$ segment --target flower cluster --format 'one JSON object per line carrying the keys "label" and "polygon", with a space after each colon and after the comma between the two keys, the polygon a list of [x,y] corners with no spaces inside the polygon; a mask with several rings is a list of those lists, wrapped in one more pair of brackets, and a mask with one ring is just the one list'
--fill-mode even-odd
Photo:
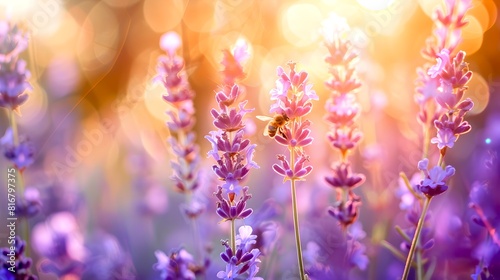
{"label": "flower cluster", "polygon": [[258,248],[252,248],[256,243],[257,236],[252,234],[253,229],[249,226],[241,226],[239,229],[239,233],[236,237],[236,249],[234,252],[227,241],[222,241],[222,245],[225,246],[225,251],[220,255],[222,259],[226,264],[225,271],[219,271],[217,274],[217,278],[226,280],[239,279],[240,276],[247,274],[245,279],[256,280],[262,280],[263,278],[256,276],[259,271],[258,265],[260,261],[259,257],[261,254]]}
{"label": "flower cluster", "polygon": [[467,22],[465,19],[465,14],[472,6],[472,0],[445,0],[445,10],[436,9],[434,17],[434,25],[433,36],[427,39],[426,48],[422,51],[423,57],[431,60],[435,59],[440,51],[443,49],[448,49],[452,53],[457,47],[461,40],[461,29],[466,26]]}
{"label": "flower cluster", "polygon": [[[27,101],[28,97],[27,91],[33,89],[28,81],[30,74],[28,70],[26,61],[18,56],[28,48],[28,36],[16,25],[4,20],[0,20],[0,107],[6,108],[9,114],[10,122],[10,127],[6,130],[5,134],[0,140],[0,147],[5,158],[12,164],[22,178],[25,169],[34,163],[34,148],[30,141],[25,137],[19,137],[15,112],[20,114],[19,106],[23,104]],[[31,259],[22,255],[25,247],[29,241],[29,225],[25,219],[21,228],[21,234],[24,241],[20,238],[16,239],[15,271],[3,271],[13,266],[7,262],[11,260],[9,256],[4,261],[3,256],[1,263],[2,267],[0,273],[3,273],[6,279],[36,279],[28,273],[31,265]],[[24,197],[20,195],[16,200],[16,204],[21,207],[15,211],[18,217],[28,218],[35,215],[38,212],[40,204],[38,198],[32,197]],[[20,179],[18,184],[19,188],[19,193],[24,194],[25,191],[24,180]]]}
{"label": "flower cluster", "polygon": [[[283,155],[278,155],[278,159],[282,164],[274,164],[272,168],[275,172],[284,177],[284,180],[303,180],[312,170],[312,166],[308,164],[308,157],[305,153],[303,148],[313,143],[313,139],[310,135],[310,130],[311,122],[303,118],[312,111],[312,100],[318,100],[316,93],[308,82],[308,73],[304,71],[295,72],[295,63],[289,61],[288,65],[290,70],[287,75],[281,66],[277,68],[278,79],[276,82],[276,88],[271,90],[271,100],[275,102],[272,104],[270,112],[286,117],[284,124],[276,124],[278,132],[274,137],[277,143],[278,143],[291,149],[291,162]],[[268,126],[276,126],[272,122]]]}
{"label": "flower cluster", "polygon": [[[224,279],[233,279],[245,273],[250,275],[248,279],[253,279],[258,271],[257,263],[260,253],[258,249],[248,251],[241,240],[245,227],[240,228],[239,245],[234,227],[236,219],[244,219],[250,216],[254,210],[247,208],[247,202],[251,197],[248,186],[243,186],[243,182],[247,177],[251,168],[260,168],[253,160],[253,156],[256,145],[245,138],[245,115],[254,110],[245,108],[247,101],[240,98],[243,92],[242,87],[235,83],[244,77],[243,64],[249,55],[247,43],[240,39],[231,51],[224,49],[222,64],[224,68],[222,72],[223,76],[223,83],[215,97],[219,109],[212,109],[211,113],[216,131],[212,131],[205,137],[211,144],[212,149],[207,154],[217,162],[212,167],[215,174],[223,183],[217,187],[217,191],[214,194],[217,199],[217,208],[216,212],[223,220],[232,222],[230,232],[231,240],[222,243],[226,249],[221,255],[222,260],[227,263],[226,270],[218,273],[216,277]],[[251,234],[252,228],[247,235]]]}
{"label": "flower cluster", "polygon": [[288,62],[289,69],[288,75],[281,66],[277,68],[277,72],[278,78],[276,82],[276,87],[270,91],[271,99],[274,103],[271,105],[270,112],[275,114],[267,126],[267,131],[270,137],[274,137],[277,143],[287,147],[290,152],[289,160],[283,155],[279,154],[277,157],[281,164],[273,164],[272,169],[284,178],[284,182],[290,179],[291,183],[292,204],[295,236],[300,279],[305,279],[306,276],[302,256],[296,192],[296,181],[300,181],[305,180],[305,177],[310,174],[313,168],[309,163],[309,158],[305,152],[304,147],[309,146],[313,141],[310,128],[311,122],[304,118],[312,111],[312,100],[317,100],[319,99],[316,93],[312,88],[312,84],[308,84],[308,73],[304,71],[296,72],[295,69],[296,64],[292,62]]}
{"label": "flower cluster", "polygon": [[[354,222],[358,215],[358,208],[360,204],[360,198],[354,194],[353,189],[363,183],[365,179],[364,175],[351,172],[351,164],[346,156],[354,149],[362,138],[362,134],[357,127],[355,122],[360,113],[360,107],[355,98],[356,91],[361,85],[356,76],[355,65],[358,55],[346,34],[349,29],[345,19],[332,16],[325,24],[325,44],[329,53],[325,60],[329,64],[330,80],[325,83],[330,92],[330,96],[325,106],[327,112],[325,118],[330,126],[330,131],[327,136],[329,142],[332,147],[340,152],[341,160],[333,165],[333,176],[327,176],[325,181],[337,191],[337,203],[327,211],[340,222],[342,226],[346,227]],[[336,28],[333,32],[330,28]]]}
{"label": "flower cluster", "polygon": [[[30,74],[26,67],[27,63],[19,55],[28,47],[28,37],[15,25],[7,21],[0,21],[0,106],[13,111],[19,111],[19,106],[23,104],[29,98],[26,92],[32,88],[28,81]],[[4,156],[20,171],[31,165],[34,161],[34,149],[29,140],[24,138],[19,139],[14,114],[10,114],[12,127],[8,128],[0,142],[0,146],[2,147]]]}
{"label": "flower cluster", "polygon": [[0,21],[0,107],[3,107],[15,110],[28,99],[27,90],[31,89],[31,85],[26,81],[30,78],[30,73],[26,67],[27,63],[18,56],[24,51],[25,51],[28,45],[28,36],[24,33],[16,26],[7,21]]}
{"label": "flower cluster", "polygon": [[[11,280],[34,280],[39,279],[30,273],[30,268],[32,264],[32,260],[24,255],[26,243],[17,236],[13,240],[14,242],[10,247],[0,248],[0,279]],[[14,247],[15,250],[10,249]]]}
{"label": "flower cluster", "polygon": [[[472,7],[470,0],[461,0],[459,1],[445,1],[446,7],[445,11],[438,9],[436,10],[434,36],[428,39],[426,47],[422,52],[423,56],[427,59],[428,63],[424,67],[417,70],[419,77],[417,81],[418,85],[415,97],[419,107],[418,119],[427,134],[433,122],[440,117],[439,116],[443,109],[448,109],[450,105],[454,107],[451,103],[458,100],[462,97],[465,83],[470,79],[471,73],[465,68],[467,67],[463,60],[465,53],[459,52],[456,57],[455,61],[451,62],[450,55],[454,53],[461,40],[461,29],[468,23],[464,20],[466,11]],[[444,75],[446,82],[442,82],[437,74],[446,68]],[[424,139],[424,156],[426,156],[427,143],[428,139]],[[459,88],[455,97],[451,96],[455,87]],[[438,58],[438,65],[431,67],[429,63],[433,63]],[[441,107],[437,106],[436,101],[438,102]]]}
{"label": "flower cluster", "polygon": [[465,56],[465,52],[461,51],[454,57],[450,57],[448,49],[443,49],[440,53],[437,59],[437,64],[429,69],[428,74],[433,78],[438,78],[440,85],[436,98],[437,103],[446,110],[433,122],[437,130],[437,136],[431,139],[431,143],[436,144],[444,156],[446,148],[452,148],[460,135],[464,134],[470,131],[471,127],[468,122],[464,120],[465,114],[473,108],[473,102],[468,98],[462,100],[466,89],[466,85],[471,78],[472,72],[468,70],[468,65],[464,62]]}
{"label": "flower cluster", "polygon": [[[417,90],[416,100],[420,108],[418,119],[423,126],[424,131],[423,144],[423,158],[418,164],[418,169],[423,173],[423,179],[416,186],[415,197],[419,199],[419,207],[423,207],[416,224],[414,233],[410,236],[411,243],[402,279],[407,279],[412,262],[413,254],[417,253],[417,273],[420,278],[423,271],[423,264],[419,261],[426,246],[424,242],[426,237],[425,223],[427,218],[427,211],[432,198],[448,190],[447,180],[455,174],[455,168],[449,165],[445,167],[444,160],[447,149],[453,147],[459,136],[470,131],[471,127],[464,117],[473,107],[473,103],[469,98],[462,100],[468,83],[472,76],[465,61],[465,52],[459,50],[456,55],[452,55],[461,39],[461,29],[466,23],[464,19],[465,13],[471,6],[471,0],[463,0],[459,1],[446,1],[446,11],[437,10],[435,21],[436,27],[434,31],[435,41],[429,40],[426,48],[423,52],[423,56],[431,61],[436,59],[437,63],[431,66],[426,65],[426,69],[419,69],[419,86]],[[429,143],[436,144],[440,154],[439,160],[435,166],[429,169],[428,148]],[[432,123],[437,130],[437,136],[430,139]],[[409,190],[413,187],[407,183]],[[420,198],[423,193],[425,199]]]}
{"label": "flower cluster", "polygon": [[199,153],[199,147],[196,143],[196,137],[192,129],[195,123],[195,112],[193,101],[195,94],[190,87],[184,67],[184,59],[176,53],[181,44],[181,40],[178,34],[174,32],[167,32],[160,38],[160,47],[167,53],[158,59],[157,76],[155,80],[161,82],[166,90],[167,94],[163,95],[163,100],[172,107],[166,113],[171,117],[167,124],[172,135],[168,140],[175,160],[172,160],[174,186],[177,191],[184,194],[186,198],[186,202],[181,208],[186,217],[193,220],[193,228],[200,256],[199,265],[192,264],[183,268],[182,271],[178,271],[182,267],[174,268],[170,267],[179,259],[186,261],[183,257],[189,254],[184,250],[172,253],[170,257],[171,261],[164,266],[166,255],[157,253],[162,271],[162,279],[177,279],[176,275],[185,279],[194,279],[195,271],[201,274],[208,264],[207,260],[203,260],[203,250],[195,224],[195,219],[204,212],[205,206],[199,199],[194,198],[199,185],[199,179],[198,168],[200,160]]}
{"label": "flower cluster", "polygon": [[[215,194],[218,199],[217,203],[218,207],[217,213],[224,219],[228,219],[227,215],[221,214],[227,212],[225,206],[236,206],[236,198],[240,197],[239,205],[243,205],[252,196],[247,193],[247,188],[242,187],[242,182],[247,176],[251,168],[258,168],[258,166],[253,160],[253,155],[256,145],[250,144],[249,140],[244,138],[245,131],[244,129],[245,125],[244,120],[246,114],[253,111],[253,109],[246,109],[247,100],[238,102],[242,93],[241,87],[234,83],[235,77],[229,79],[227,73],[224,77],[225,82],[215,96],[218,105],[218,109],[212,109],[211,114],[214,119],[213,125],[219,130],[212,131],[205,138],[211,143],[212,149],[208,154],[217,162],[212,168],[214,172],[223,183]],[[244,44],[237,44],[235,48],[232,52],[226,51],[222,63],[225,67],[224,73],[228,72],[233,73],[233,69],[227,69],[231,66],[242,70],[242,65],[237,63],[237,68],[234,63],[243,61],[236,57],[246,57],[245,52],[247,48]],[[238,215],[228,220],[238,217],[243,218]],[[239,213],[245,212],[243,208]],[[228,79],[232,83],[226,83]],[[228,199],[223,198],[224,194]]]}
{"label": "flower cluster", "polygon": [[19,139],[17,145],[11,128],[8,128],[4,136],[0,140],[0,147],[2,147],[4,156],[6,159],[13,163],[14,167],[21,172],[34,163],[34,159],[35,153],[34,148],[32,144],[28,138],[22,137]]}
{"label": "flower cluster", "polygon": [[198,187],[197,168],[199,161],[198,153],[199,149],[195,142],[195,134],[191,130],[195,123],[193,102],[194,94],[189,85],[186,74],[184,70],[184,59],[176,54],[176,50],[180,45],[180,40],[177,34],[172,31],[163,35],[160,42],[161,47],[168,54],[161,56],[158,60],[158,75],[154,80],[162,82],[167,92],[163,97],[164,101],[173,107],[167,113],[171,119],[167,124],[170,131],[173,135],[168,141],[172,148],[173,153],[177,161],[173,161],[172,166],[174,170],[173,178],[175,182],[176,190],[182,193],[186,193],[194,191]]}
{"label": "flower cluster", "polygon": [[80,275],[84,269],[85,261],[89,259],[88,251],[85,247],[83,234],[74,215],[69,212],[58,212],[48,217],[46,221],[38,224],[33,228],[33,249],[42,257],[41,268],[43,272],[56,274],[59,278],[69,275]]}

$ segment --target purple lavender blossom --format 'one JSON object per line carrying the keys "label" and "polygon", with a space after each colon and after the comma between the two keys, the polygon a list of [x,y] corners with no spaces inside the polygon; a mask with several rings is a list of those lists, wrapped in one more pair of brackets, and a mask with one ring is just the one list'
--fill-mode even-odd
{"label": "purple lavender blossom", "polygon": [[437,9],[434,18],[434,31],[433,37],[427,39],[427,46],[422,52],[423,56],[430,60],[435,59],[440,51],[446,48],[451,54],[456,48],[461,40],[461,29],[468,23],[465,19],[465,14],[472,6],[472,0],[462,0],[458,1],[445,1],[445,10]]}
{"label": "purple lavender blossom", "polygon": [[324,31],[325,45],[329,53],[325,60],[328,64],[331,77],[325,84],[330,91],[330,95],[325,105],[326,113],[325,118],[330,128],[327,138],[332,148],[340,152],[341,160],[333,168],[333,176],[325,176],[326,182],[336,190],[337,200],[334,206],[328,208],[328,213],[340,221],[344,229],[354,222],[358,215],[358,209],[360,205],[360,198],[353,193],[352,189],[362,184],[365,180],[364,175],[352,173],[350,164],[347,157],[350,151],[354,150],[362,138],[362,134],[356,126],[355,122],[360,113],[360,106],[357,102],[355,96],[357,90],[361,85],[356,75],[355,63],[358,57],[358,53],[353,47],[345,32],[350,29],[345,19],[333,15],[325,24]]}
{"label": "purple lavender blossom", "polygon": [[365,181],[365,176],[362,174],[358,174],[352,173],[350,163],[338,163],[334,168],[334,176],[328,176],[324,178],[332,187],[339,188],[347,188],[351,189],[355,188],[360,185]]}
{"label": "purple lavender blossom", "polygon": [[82,275],[82,279],[109,280],[131,280],[136,279],[135,274],[135,268],[128,253],[123,250],[115,237],[106,233],[98,231],[93,234],[86,239],[85,245],[89,252],[89,256],[86,260],[85,265],[85,269]]}
{"label": "purple lavender blossom", "polygon": [[164,252],[160,251],[156,251],[155,254],[158,260],[158,262],[154,264],[153,268],[156,270],[161,272],[161,276],[160,276],[162,280],[175,280],[179,279],[186,280],[192,280],[196,279],[196,266],[194,262],[193,256],[183,249],[179,249],[172,252],[167,256]]}
{"label": "purple lavender blossom", "polygon": [[24,103],[29,98],[25,91],[33,89],[27,80],[30,78],[30,72],[27,70],[25,61],[20,59],[11,65],[5,64],[0,64],[0,107],[10,108],[10,109],[14,110]]}
{"label": "purple lavender blossom", "polygon": [[27,81],[30,77],[30,72],[26,69],[27,62],[19,58],[19,55],[28,47],[28,36],[21,31],[16,25],[14,25],[7,21],[0,21],[0,107],[3,107],[15,110],[29,98],[25,91],[32,89],[31,85]]}
{"label": "purple lavender blossom", "polygon": [[167,92],[163,97],[164,101],[170,104],[174,108],[166,112],[170,117],[170,121],[166,122],[168,127],[173,136],[168,140],[172,148],[172,152],[178,160],[172,162],[172,167],[174,171],[172,178],[175,183],[176,190],[182,193],[194,191],[198,186],[198,179],[197,170],[199,163],[199,148],[195,141],[195,134],[191,131],[195,123],[193,101],[195,94],[191,89],[184,68],[184,59],[176,54],[176,50],[180,47],[181,43],[179,36],[175,32],[170,32],[163,35],[160,41],[160,46],[167,53],[158,59],[158,64],[157,69],[158,75],[153,80],[162,82]]}
{"label": "purple lavender blossom", "polygon": [[[221,90],[217,92],[215,97],[219,108],[211,110],[211,114],[214,119],[213,125],[219,130],[212,131],[205,138],[212,144],[212,150],[208,152],[208,156],[210,156],[217,162],[212,167],[213,171],[223,183],[214,194],[217,198],[217,214],[226,220],[240,219],[248,217],[251,213],[253,209],[244,209],[246,206],[246,201],[252,196],[247,193],[249,187],[243,187],[242,182],[247,176],[251,168],[259,168],[257,164],[253,161],[253,155],[256,145],[250,144],[249,140],[244,139],[244,129],[245,125],[244,120],[245,115],[254,110],[245,108],[247,100],[239,101],[242,91],[240,87],[233,82],[243,77],[238,71],[242,71],[242,67],[241,63],[246,59],[246,45],[240,43],[232,52],[227,51],[222,63],[225,68],[223,72],[224,76],[224,83]],[[223,197],[223,193],[227,195],[228,199]],[[238,109],[234,108],[237,103]],[[235,201],[239,197],[239,201]]]}
{"label": "purple lavender blossom", "polygon": [[34,148],[29,139],[21,138],[18,145],[15,145],[14,140],[14,136],[11,128],[8,128],[4,136],[0,140],[0,146],[2,147],[4,156],[13,163],[16,168],[21,172],[34,163]]}
{"label": "purple lavender blossom", "polygon": [[241,196],[239,194],[239,200],[235,202],[234,197],[235,197],[234,192],[229,192],[229,200],[224,198],[223,195],[222,187],[218,186],[218,190],[215,194],[216,198],[218,199],[217,204],[217,214],[226,221],[227,220],[244,219],[251,215],[253,211],[251,208],[246,208],[246,203],[252,196],[248,192],[248,187],[243,187]]}
{"label": "purple lavender blossom", "polygon": [[17,60],[17,58],[28,46],[28,35],[20,30],[17,25],[14,25],[8,21],[2,20],[0,23],[0,63],[9,63],[13,60]]}
{"label": "purple lavender blossom", "polygon": [[75,217],[70,212],[60,212],[51,216],[45,221],[34,226],[32,233],[32,244],[33,248],[40,256],[44,257],[41,264],[41,269],[48,273],[53,273],[61,277],[64,275],[73,274],[80,275],[82,271],[84,262],[88,256],[88,252],[84,245],[84,241],[83,236],[79,228]]}
{"label": "purple lavender blossom", "polygon": [[312,104],[311,100],[318,100],[319,98],[314,90],[312,90],[312,85],[307,83],[308,73],[304,71],[296,72],[295,67],[296,63],[290,61],[288,64],[290,71],[287,75],[282,67],[278,67],[277,70],[278,79],[276,82],[276,88],[270,91],[271,96],[271,100],[276,102],[271,107],[270,113],[285,114],[290,119],[300,118],[311,112],[312,108]]}
{"label": "purple lavender blossom", "polygon": [[243,226],[239,228],[239,233],[236,237],[236,249],[234,253],[226,240],[221,243],[225,246],[225,251],[220,255],[222,260],[226,263],[226,269],[217,273],[217,278],[226,280],[235,279],[240,279],[242,275],[248,274],[246,279],[258,280],[263,278],[255,277],[259,270],[258,264],[260,263],[260,258],[259,260],[260,253],[259,249],[251,249],[253,244],[255,244],[255,240],[257,236],[251,234],[253,229],[249,226]]}
{"label": "purple lavender blossom", "polygon": [[[16,236],[15,239],[11,239],[15,242],[8,247],[0,248],[0,279],[7,280],[34,280],[39,279],[30,273],[30,269],[32,265],[32,259],[24,256],[24,252],[26,244],[20,237]],[[15,250],[11,250],[12,247]]]}
{"label": "purple lavender blossom", "polygon": [[419,183],[418,188],[420,191],[428,197],[436,196],[442,193],[448,189],[447,182],[448,179],[455,174],[455,168],[449,165],[444,168],[439,166],[435,166],[430,170],[428,169],[429,159],[424,159],[418,162],[418,169],[424,172],[425,178]]}
{"label": "purple lavender blossom", "polygon": [[39,190],[31,187],[26,189],[22,198],[16,201],[16,215],[19,217],[25,217],[30,218],[35,216],[41,211],[42,205]]}

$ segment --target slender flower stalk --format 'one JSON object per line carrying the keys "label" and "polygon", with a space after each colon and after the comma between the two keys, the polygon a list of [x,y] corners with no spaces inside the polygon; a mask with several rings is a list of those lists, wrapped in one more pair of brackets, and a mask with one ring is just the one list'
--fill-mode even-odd
{"label": "slender flower stalk", "polygon": [[213,145],[208,154],[217,162],[212,167],[213,171],[223,183],[217,186],[217,190],[214,194],[217,199],[217,208],[216,212],[223,220],[231,223],[229,236],[230,240],[223,240],[222,244],[225,248],[225,252],[221,254],[221,258],[226,264],[226,270],[218,272],[217,277],[223,279],[234,279],[240,275],[248,274],[249,279],[253,279],[258,270],[257,265],[260,253],[258,249],[250,251],[238,244],[238,237],[235,224],[236,220],[248,218],[253,212],[252,208],[247,208],[246,203],[251,197],[248,186],[243,186],[243,182],[247,177],[251,168],[260,168],[253,160],[253,155],[256,145],[250,143],[249,139],[245,139],[245,115],[254,110],[245,108],[248,100],[240,100],[244,89],[235,82],[246,76],[243,70],[243,63],[249,58],[248,47],[245,41],[239,40],[231,51],[224,49],[222,64],[224,68],[222,72],[223,76],[223,83],[215,97],[219,108],[211,110],[211,114],[214,119],[213,123],[217,130],[204,137]]}
{"label": "slender flower stalk", "polygon": [[[422,52],[426,58],[435,58],[437,63],[427,68],[425,72],[420,71],[423,87],[416,90],[422,95],[417,95],[417,101],[421,107],[419,118],[420,122],[426,124],[433,124],[437,131],[436,136],[430,139],[430,143],[435,144],[439,151],[439,160],[433,168],[428,169],[429,161],[427,157],[428,151],[424,142],[424,159],[418,163],[418,169],[422,171],[424,178],[417,186],[417,190],[426,197],[421,215],[414,235],[406,262],[402,279],[407,279],[412,265],[413,255],[417,251],[417,260],[421,259],[421,250],[417,249],[421,242],[420,237],[427,212],[432,198],[448,190],[447,181],[455,172],[455,168],[449,165],[445,167],[445,156],[447,151],[453,147],[459,136],[472,130],[470,124],[464,120],[465,115],[473,108],[473,102],[468,98],[462,99],[467,88],[466,85],[472,77],[472,72],[468,70],[468,65],[465,61],[465,52],[459,50],[454,56],[453,54],[461,39],[460,34],[460,28],[467,24],[464,20],[465,12],[472,6],[469,0],[461,1],[446,1],[447,10],[444,12],[437,10],[435,36],[437,44],[430,41],[427,49]],[[417,264],[417,278],[422,279],[422,264],[420,260]],[[426,103],[433,104],[435,110],[431,118]]]}
{"label": "slender flower stalk", "polygon": [[311,123],[306,117],[312,110],[312,100],[318,100],[316,93],[312,88],[312,84],[307,83],[308,73],[303,71],[295,72],[295,63],[289,61],[288,65],[290,69],[288,75],[281,66],[277,68],[278,79],[276,82],[276,88],[270,91],[271,99],[275,103],[272,104],[270,112],[275,114],[274,118],[264,117],[259,117],[264,120],[270,120],[265,134],[275,138],[276,142],[288,148],[290,161],[283,155],[278,155],[277,157],[281,164],[274,164],[272,167],[275,172],[284,177],[284,182],[290,179],[291,183],[292,205],[295,236],[300,279],[306,279],[300,237],[300,232],[296,191],[296,182],[305,180],[306,176],[312,171],[312,166],[308,164],[309,158],[306,154],[304,148],[312,143],[313,139],[310,135],[310,128]]}
{"label": "slender flower stalk", "polygon": [[[174,173],[172,177],[175,183],[175,189],[184,195],[186,201],[182,208],[185,215],[191,222],[195,243],[197,250],[197,266],[192,265],[188,267],[193,273],[199,274],[203,274],[208,263],[205,258],[200,235],[197,229],[197,220],[204,211],[204,206],[196,197],[196,191],[199,185],[198,178],[198,168],[200,160],[199,153],[199,147],[196,143],[196,137],[192,129],[195,123],[193,101],[195,94],[191,89],[189,85],[184,67],[184,59],[176,54],[177,49],[181,46],[181,40],[179,35],[174,32],[168,32],[162,36],[160,43],[160,47],[167,53],[158,59],[158,75],[155,79],[163,84],[167,92],[163,97],[163,100],[172,107],[166,113],[171,117],[167,125],[172,136],[168,140],[172,148],[173,159],[172,166]],[[180,252],[184,252],[183,249],[181,251],[173,252],[169,258],[175,259]],[[164,255],[157,254],[160,264]]]}

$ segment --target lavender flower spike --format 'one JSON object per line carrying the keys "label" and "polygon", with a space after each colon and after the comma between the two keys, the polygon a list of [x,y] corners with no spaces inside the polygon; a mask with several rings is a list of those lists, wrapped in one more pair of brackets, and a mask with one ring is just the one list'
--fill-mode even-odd
{"label": "lavender flower spike", "polygon": [[27,90],[33,89],[27,80],[30,78],[30,73],[26,68],[27,62],[17,57],[28,47],[28,39],[27,35],[21,32],[17,25],[13,25],[9,22],[5,21],[0,21],[0,107],[8,108],[12,110],[16,110],[21,105],[28,99]]}

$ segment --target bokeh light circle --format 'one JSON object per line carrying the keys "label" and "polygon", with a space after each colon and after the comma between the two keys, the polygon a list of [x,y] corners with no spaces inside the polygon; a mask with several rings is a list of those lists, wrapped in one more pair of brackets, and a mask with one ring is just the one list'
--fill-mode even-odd
{"label": "bokeh light circle", "polygon": [[77,47],[77,55],[84,73],[100,70],[111,62],[117,56],[120,30],[119,22],[113,11],[108,6],[103,3],[98,3],[90,11],[82,26]]}
{"label": "bokeh light circle", "polygon": [[320,9],[315,5],[307,3],[298,3],[289,6],[281,11],[281,29],[284,36],[287,41],[297,47],[303,47],[311,44],[317,42],[322,24],[323,16]]}
{"label": "bokeh light circle", "polygon": [[460,49],[464,51],[469,55],[473,54],[479,50],[483,42],[483,30],[481,24],[477,18],[473,16],[466,16],[465,19],[469,22],[462,30],[462,40],[458,47]]}
{"label": "bokeh light circle", "polygon": [[145,0],[143,7],[143,12],[144,18],[149,27],[154,31],[159,33],[163,33],[172,29],[179,24],[184,14],[185,5],[184,5],[183,1],[177,0],[166,1],[160,0]]}
{"label": "bokeh light circle", "polygon": [[488,104],[490,96],[489,86],[486,80],[478,73],[474,72],[471,79],[467,85],[469,89],[464,93],[464,98],[470,98],[474,103],[473,109],[468,113],[471,115],[475,115],[479,114],[484,111]]}
{"label": "bokeh light circle", "polygon": [[358,3],[359,4],[365,8],[371,10],[382,10],[387,8],[395,1],[393,0],[356,0]]}

